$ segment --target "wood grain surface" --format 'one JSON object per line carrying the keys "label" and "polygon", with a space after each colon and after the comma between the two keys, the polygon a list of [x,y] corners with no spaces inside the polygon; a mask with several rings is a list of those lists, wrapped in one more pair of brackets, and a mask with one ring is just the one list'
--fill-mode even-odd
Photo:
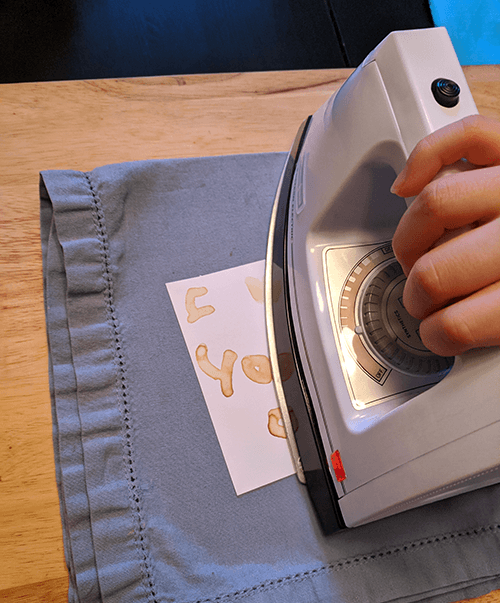
{"label": "wood grain surface", "polygon": [[[0,345],[1,396],[0,401],[0,600],[25,603],[39,601],[62,602],[67,600],[67,573],[65,565],[53,457],[39,229],[38,172],[45,169],[68,169],[89,170],[108,163],[156,158],[179,157],[288,150],[300,121],[317,109],[347,77],[351,70],[333,70],[257,73],[0,85],[0,298],[1,304]],[[500,66],[466,67],[466,76],[481,113],[500,119]],[[482,603],[500,603],[500,590],[479,599]]]}

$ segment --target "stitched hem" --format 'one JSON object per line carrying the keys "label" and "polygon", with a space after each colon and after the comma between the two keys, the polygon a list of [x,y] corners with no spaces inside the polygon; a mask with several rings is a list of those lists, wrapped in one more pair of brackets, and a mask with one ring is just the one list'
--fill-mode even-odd
{"label": "stitched hem", "polygon": [[495,524],[490,526],[459,531],[419,540],[374,553],[348,558],[310,570],[263,582],[255,586],[213,597],[191,600],[185,603],[223,603],[229,601],[235,601],[255,594],[264,592],[288,585],[301,582],[328,572],[335,572],[357,567],[375,560],[408,553],[423,547],[453,542],[460,538],[479,537],[500,532],[500,524]]}
{"label": "stitched hem", "polygon": [[[63,255],[58,240],[53,214],[53,208],[42,180],[40,186],[41,212],[41,230],[42,252],[44,267],[44,296],[47,325],[53,325],[46,330],[49,355],[49,379],[53,420],[53,437],[56,477],[60,501],[61,520],[65,529],[69,522],[69,517],[79,517],[72,530],[64,529],[63,533],[65,557],[69,576],[68,599],[73,602],[80,602],[78,592],[92,592],[99,601],[102,597],[96,565],[95,552],[83,463],[83,451],[81,439],[81,425],[78,419],[69,430],[64,418],[69,406],[74,416],[78,417],[76,387],[71,395],[67,388],[61,392],[54,384],[60,385],[61,381],[76,383],[76,377],[72,365],[72,353],[68,332],[67,313],[65,321],[61,322],[61,314],[67,312],[65,295],[67,284],[63,268]],[[83,497],[74,497],[74,491],[76,482]],[[63,477],[66,472],[71,473],[70,484]],[[73,454],[66,454],[69,449]],[[58,405],[62,401],[62,407]]]}
{"label": "stitched hem", "polygon": [[127,471],[127,479],[129,487],[131,507],[135,521],[135,543],[139,553],[148,598],[155,603],[159,603],[157,592],[153,578],[153,572],[145,534],[145,523],[141,506],[141,501],[137,484],[137,478],[134,457],[132,437],[132,419],[130,408],[126,375],[126,365],[121,330],[114,301],[113,286],[113,279],[111,269],[110,250],[105,221],[105,217],[100,200],[92,183],[89,173],[84,173],[92,196],[93,216],[97,237],[100,243],[102,263],[102,273],[105,284],[104,296],[113,335],[114,351],[118,371],[117,380],[117,385],[124,428],[124,454]]}

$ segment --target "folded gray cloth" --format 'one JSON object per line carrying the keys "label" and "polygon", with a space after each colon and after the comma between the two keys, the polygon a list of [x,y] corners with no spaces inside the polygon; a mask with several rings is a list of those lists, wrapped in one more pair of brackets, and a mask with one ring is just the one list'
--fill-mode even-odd
{"label": "folded gray cloth", "polygon": [[139,162],[101,167],[88,174],[74,171],[44,171],[41,181],[41,222],[46,310],[54,425],[54,444],[68,567],[70,571],[70,601],[220,603],[243,600],[254,603],[429,601],[445,602],[479,595],[500,586],[500,486],[491,487],[358,528],[323,537],[304,489],[293,476],[237,498],[235,493],[164,283],[264,259],[270,209],[285,156],[281,153],[205,158]]}

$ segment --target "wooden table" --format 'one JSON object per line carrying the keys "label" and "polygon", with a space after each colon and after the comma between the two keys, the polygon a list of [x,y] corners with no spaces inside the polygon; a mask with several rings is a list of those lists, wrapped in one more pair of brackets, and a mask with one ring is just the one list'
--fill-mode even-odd
{"label": "wooden table", "polygon": [[[0,599],[12,602],[67,601],[67,580],[52,451],[51,422],[39,228],[38,171],[58,168],[88,170],[110,163],[145,159],[288,150],[302,119],[316,110],[349,75],[350,69],[238,74],[0,85],[0,289],[1,311],[0,342],[1,400],[0,413]],[[500,66],[469,67],[464,69],[480,113],[500,119]],[[483,603],[500,603],[500,590],[479,599]]]}

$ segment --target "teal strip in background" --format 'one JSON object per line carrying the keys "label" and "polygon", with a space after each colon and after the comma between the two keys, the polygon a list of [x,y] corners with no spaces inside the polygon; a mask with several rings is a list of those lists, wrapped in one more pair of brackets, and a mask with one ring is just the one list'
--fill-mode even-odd
{"label": "teal strip in background", "polygon": [[462,65],[493,64],[500,64],[500,0],[430,0],[430,6],[435,25],[446,27],[454,45],[459,60]]}

